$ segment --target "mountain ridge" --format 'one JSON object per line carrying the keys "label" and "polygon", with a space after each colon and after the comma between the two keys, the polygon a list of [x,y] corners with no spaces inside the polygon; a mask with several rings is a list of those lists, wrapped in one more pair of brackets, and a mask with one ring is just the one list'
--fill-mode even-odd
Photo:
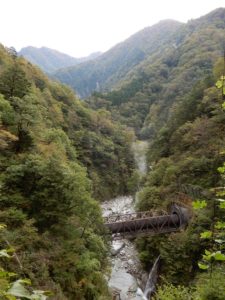
{"label": "mountain ridge", "polygon": [[19,55],[24,57],[25,58],[33,64],[39,66],[43,71],[47,73],[51,73],[55,71],[64,67],[68,67],[74,65],[82,63],[82,62],[94,59],[100,55],[101,55],[101,52],[95,52],[85,57],[77,58],[74,57],[64,53],[57,50],[46,47],[38,47],[29,46],[22,48],[18,53]]}
{"label": "mountain ridge", "polygon": [[203,78],[212,77],[213,66],[224,51],[225,17],[225,9],[218,9],[198,19],[189,21],[186,25],[180,27],[170,41],[134,67],[114,86],[112,91],[106,93],[102,92],[93,94],[88,101],[91,106],[96,109],[106,108],[110,110],[115,118],[119,119],[122,123],[135,128],[137,134],[141,133],[141,138],[152,138],[160,129],[170,116],[173,109],[184,98],[186,93],[190,93],[196,83]]}
{"label": "mountain ridge", "polygon": [[223,24],[224,8],[218,8],[207,14],[196,19],[192,19],[185,23],[172,20],[163,20],[149,27],[143,29],[134,34],[124,41],[116,45],[96,59],[83,63],[78,66],[71,67],[58,70],[53,74],[55,78],[72,87],[81,98],[85,98],[89,96],[94,92],[108,92],[119,89],[123,83],[130,80],[130,73],[137,77],[137,69],[139,65],[153,63],[162,56],[162,52],[168,52],[170,48],[176,50],[176,48],[182,44],[187,36],[193,34],[196,29],[200,35],[202,30],[204,31],[207,26],[215,21],[217,29],[223,28]]}
{"label": "mountain ridge", "polygon": [[93,91],[97,90],[98,91],[109,90],[119,81],[135,66],[167,42],[178,28],[184,24],[177,21],[171,20],[164,20],[150,27],[147,27],[136,33],[124,41],[116,45],[103,54],[99,57],[89,62],[86,62],[74,67],[70,67],[59,70],[53,74],[56,78],[64,83],[69,85],[77,92],[80,97],[84,98],[90,95]]}

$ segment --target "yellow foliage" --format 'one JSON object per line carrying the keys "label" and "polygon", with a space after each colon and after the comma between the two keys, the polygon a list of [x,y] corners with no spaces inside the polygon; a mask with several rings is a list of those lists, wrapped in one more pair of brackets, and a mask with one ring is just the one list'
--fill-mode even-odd
{"label": "yellow foliage", "polygon": [[59,147],[59,144],[51,143],[39,142],[37,145],[37,147],[40,153],[42,153],[44,157],[49,158],[53,156],[59,156],[61,161],[65,162],[67,160],[67,156],[66,153],[62,147]]}
{"label": "yellow foliage", "polygon": [[0,129],[0,150],[2,150],[6,149],[12,145],[12,144],[18,140],[18,137],[17,137],[8,131],[3,129]]}

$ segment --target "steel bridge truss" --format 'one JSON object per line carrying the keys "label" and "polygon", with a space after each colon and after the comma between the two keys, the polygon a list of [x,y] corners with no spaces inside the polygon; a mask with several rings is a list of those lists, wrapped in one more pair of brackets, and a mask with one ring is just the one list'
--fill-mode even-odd
{"label": "steel bridge truss", "polygon": [[123,238],[121,237],[131,238],[137,236],[149,234],[155,234],[166,233],[180,230],[186,226],[188,222],[190,216],[187,209],[179,206],[175,204],[171,208],[171,213],[166,212],[162,212],[158,215],[154,212],[150,211],[133,213],[129,214],[113,215],[105,218],[105,225],[114,238]]}

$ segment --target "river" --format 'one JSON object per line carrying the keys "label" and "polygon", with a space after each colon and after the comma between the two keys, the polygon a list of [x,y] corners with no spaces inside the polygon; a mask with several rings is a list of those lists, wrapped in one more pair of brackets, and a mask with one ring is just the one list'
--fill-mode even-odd
{"label": "river", "polygon": [[[118,240],[112,240],[111,247],[111,254],[110,261],[111,259],[112,270],[108,280],[108,286],[113,293],[118,295],[116,300],[147,300],[142,291],[148,278],[148,274],[143,269],[140,261],[138,257],[138,253],[133,242],[127,239],[122,239]],[[131,213],[134,212],[135,201],[132,196],[119,196],[113,199],[103,202],[102,207],[103,215],[104,217],[115,214]],[[133,144],[133,150],[137,168],[141,176],[145,176],[147,169],[146,162],[147,142],[139,141]]]}

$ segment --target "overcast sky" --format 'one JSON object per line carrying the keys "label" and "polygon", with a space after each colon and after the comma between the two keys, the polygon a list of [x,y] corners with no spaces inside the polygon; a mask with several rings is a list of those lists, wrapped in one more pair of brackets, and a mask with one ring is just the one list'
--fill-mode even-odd
{"label": "overcast sky", "polygon": [[184,22],[201,16],[218,7],[225,7],[225,0],[117,0],[0,0],[0,43],[6,46],[14,46],[18,51],[22,47],[30,45],[38,47],[44,46],[58,50],[76,57],[85,56],[96,51],[106,51],[117,43],[122,41],[143,28],[154,24],[163,19],[173,19]]}

